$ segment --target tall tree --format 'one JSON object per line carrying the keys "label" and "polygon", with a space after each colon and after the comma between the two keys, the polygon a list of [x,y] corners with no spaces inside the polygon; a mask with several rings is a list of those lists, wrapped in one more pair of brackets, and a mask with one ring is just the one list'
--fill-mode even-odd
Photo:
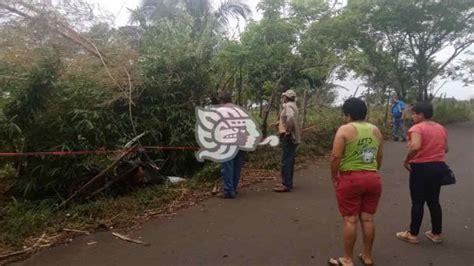
{"label": "tall tree", "polygon": [[[406,59],[412,74],[412,79],[416,86],[416,99],[420,101],[425,100],[431,100],[432,96],[429,91],[430,85],[437,77],[441,75],[448,65],[468,48],[474,41],[474,2],[466,0],[450,1],[426,1],[404,0],[397,1],[383,0],[371,1],[372,8],[368,16],[368,22],[365,30],[372,31],[374,35],[380,36],[380,40],[393,56],[400,60]],[[441,51],[449,54],[444,60],[439,57]]]}
{"label": "tall tree", "polygon": [[216,23],[216,27],[226,27],[231,19],[248,19],[251,11],[248,5],[238,0],[225,0],[215,7],[210,0],[142,0],[139,8],[132,12],[132,21],[140,22],[145,25],[156,23],[164,19],[172,20],[181,19],[186,16],[190,16],[192,20],[192,24],[193,32],[196,34],[203,32],[209,23]]}

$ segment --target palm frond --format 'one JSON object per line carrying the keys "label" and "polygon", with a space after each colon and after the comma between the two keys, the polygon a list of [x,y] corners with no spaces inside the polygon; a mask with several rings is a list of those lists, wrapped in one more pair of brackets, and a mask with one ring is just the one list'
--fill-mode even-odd
{"label": "palm frond", "polygon": [[182,8],[179,1],[171,0],[142,0],[139,6],[136,10],[132,11],[130,21],[133,22],[140,22],[142,25],[144,20],[154,23],[163,19],[173,19],[179,16],[182,11]]}
{"label": "palm frond", "polygon": [[330,83],[325,84],[325,88],[330,89],[328,90],[337,89],[342,89],[346,91],[348,91],[350,90],[346,87],[340,84],[335,84],[337,83],[328,82]]}
{"label": "palm frond", "polygon": [[219,24],[224,25],[228,25],[230,18],[238,19],[242,19],[246,20],[250,18],[251,10],[249,6],[241,1],[237,0],[227,0],[222,2],[214,13],[214,15]]}
{"label": "palm frond", "polygon": [[127,9],[130,14],[129,19],[129,23],[133,24],[137,23],[141,25],[139,26],[145,26],[146,24],[146,17],[145,15],[140,8],[135,9],[131,9],[127,8]]}

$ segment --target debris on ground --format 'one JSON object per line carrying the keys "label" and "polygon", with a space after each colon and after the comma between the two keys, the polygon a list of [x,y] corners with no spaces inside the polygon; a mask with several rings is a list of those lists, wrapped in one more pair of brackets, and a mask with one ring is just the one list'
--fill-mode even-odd
{"label": "debris on ground", "polygon": [[25,245],[22,250],[15,251],[3,254],[0,254],[0,265],[1,265],[16,261],[29,254],[31,254],[41,249],[49,247],[53,245],[54,241],[57,237],[58,236],[47,237],[47,233],[43,233],[39,238],[34,240],[30,240],[29,242],[34,241],[34,243],[29,246]]}
{"label": "debris on ground", "polygon": [[176,184],[181,183],[187,181],[187,179],[181,177],[169,176],[167,177],[169,182],[173,184]]}
{"label": "debris on ground", "polygon": [[31,248],[26,248],[26,249],[19,251],[14,252],[5,254],[0,254],[0,261],[6,259],[10,258],[15,256],[22,255],[31,251]]}
{"label": "debris on ground", "polygon": [[[184,187],[180,188],[181,194],[164,208],[146,210],[140,215],[127,220],[125,224],[121,223],[124,213],[120,213],[103,221],[95,230],[111,230],[114,228],[124,229],[126,226],[127,232],[133,231],[152,218],[169,218],[177,215],[178,210],[196,205],[211,197],[215,191],[219,191],[222,187],[221,183],[217,183],[213,186],[196,190]],[[65,228],[51,236],[45,235],[39,238],[33,238],[26,241],[24,249],[19,251],[12,251],[7,248],[1,250],[6,250],[2,255],[0,252],[0,264],[16,261],[36,252],[43,248],[49,247],[53,245],[70,242],[75,235],[82,234],[86,235],[93,233],[94,229],[88,228],[89,231],[78,229]],[[280,175],[279,171],[259,169],[246,169],[244,168],[242,172],[242,179],[239,188],[244,188],[256,183],[261,183],[267,181],[277,181]],[[149,244],[140,240],[136,240],[117,233],[113,233],[116,238],[126,241],[147,246]],[[98,242],[93,241],[86,244],[95,246]]]}
{"label": "debris on ground", "polygon": [[142,241],[141,240],[133,239],[121,234],[114,232],[112,232],[113,236],[114,236],[118,239],[133,243],[142,245],[147,246],[151,245],[150,244]]}
{"label": "debris on ground", "polygon": [[63,231],[68,232],[76,233],[80,234],[89,235],[90,233],[90,232],[82,230],[72,229],[64,228]]}

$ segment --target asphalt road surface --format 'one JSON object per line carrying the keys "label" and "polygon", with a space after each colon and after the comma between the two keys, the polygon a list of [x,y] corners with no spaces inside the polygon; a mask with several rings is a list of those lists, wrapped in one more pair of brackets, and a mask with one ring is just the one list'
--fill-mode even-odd
{"label": "asphalt road surface", "polygon": [[[76,239],[68,245],[59,246],[43,251],[16,265],[46,266],[93,265],[281,265],[326,265],[328,257],[342,255],[342,220],[337,210],[334,192],[330,180],[328,163],[315,162],[295,174],[295,188],[292,193],[278,194],[270,191],[274,184],[269,182],[243,189],[236,200],[212,199],[180,212],[175,217],[155,219],[145,224],[139,229],[131,233],[130,237],[139,238],[151,244],[147,247],[114,239],[110,232],[94,234]],[[406,143],[386,143],[385,158],[381,173],[383,184],[383,194],[376,218],[377,230],[374,251],[375,265],[390,265],[419,266],[426,265],[453,266],[474,265],[474,234],[473,211],[474,189],[473,183],[474,171],[474,123],[463,123],[449,127],[450,152],[448,156],[448,162],[457,175],[458,185],[442,187],[441,198],[443,217],[444,243],[435,245],[422,236],[420,245],[414,245],[399,241],[395,236],[395,232],[407,229],[409,224],[410,204],[408,185],[408,174],[401,165],[406,148]],[[427,207],[421,232],[431,229]],[[361,233],[354,254],[361,251]],[[94,240],[96,245],[87,245]]]}

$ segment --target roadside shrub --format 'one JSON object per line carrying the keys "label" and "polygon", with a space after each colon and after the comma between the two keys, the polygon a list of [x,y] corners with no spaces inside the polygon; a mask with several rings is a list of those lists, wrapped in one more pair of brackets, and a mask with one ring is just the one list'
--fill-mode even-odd
{"label": "roadside shrub", "polygon": [[5,208],[5,212],[3,215],[5,219],[0,220],[0,241],[16,245],[18,245],[22,243],[25,237],[43,231],[49,224],[53,215],[54,202],[52,201],[31,202],[25,201],[18,201],[14,200]]}
{"label": "roadside shrub", "polygon": [[473,107],[471,103],[467,101],[459,101],[455,99],[438,99],[434,101],[434,115],[433,120],[443,124],[446,124],[471,120],[473,117]]}
{"label": "roadside shrub", "polygon": [[[0,147],[6,152],[66,151],[107,149],[111,150],[120,149],[129,141],[142,132],[148,133],[140,140],[142,144],[152,146],[194,146],[194,107],[202,104],[210,88],[209,65],[212,54],[196,54],[189,51],[192,46],[189,29],[183,25],[175,25],[181,29],[179,36],[171,29],[151,26],[142,40],[139,59],[134,69],[142,79],[136,86],[130,95],[117,86],[103,87],[99,81],[89,78],[90,72],[104,68],[98,63],[86,71],[82,70],[72,75],[62,76],[67,69],[54,51],[45,52],[41,61],[33,70],[25,74],[25,81],[7,90],[12,92],[0,115]],[[17,158],[12,160],[15,169],[19,169],[18,176],[11,190],[15,196],[31,199],[58,198],[68,196],[89,178],[112,162],[113,158],[102,156],[81,156],[62,157],[39,157]],[[152,159],[164,158],[163,174],[181,176],[194,174],[201,165],[197,163],[192,152],[172,151],[151,153]],[[134,103],[130,107],[130,99]]]}

